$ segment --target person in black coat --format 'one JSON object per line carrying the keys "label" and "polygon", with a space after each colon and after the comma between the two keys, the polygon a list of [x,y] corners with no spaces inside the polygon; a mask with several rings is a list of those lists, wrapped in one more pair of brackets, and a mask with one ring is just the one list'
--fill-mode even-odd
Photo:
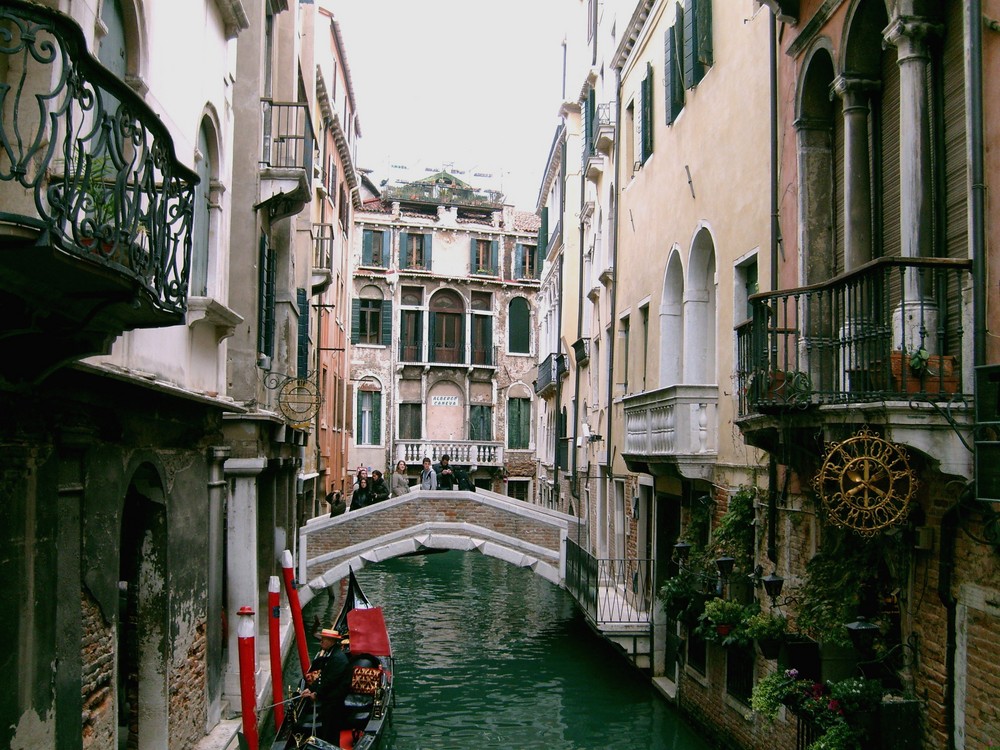
{"label": "person in black coat", "polygon": [[341,647],[342,640],[339,632],[331,629],[323,629],[320,634],[320,643],[321,649],[314,658],[305,677],[308,688],[301,694],[305,697],[319,700],[318,711],[321,722],[320,738],[339,747],[339,737],[345,716],[344,699],[349,691],[351,677],[348,658]]}
{"label": "person in black coat", "polygon": [[375,469],[372,473],[371,487],[373,502],[380,502],[389,498],[390,494],[390,489],[384,478],[382,472]]}
{"label": "person in black coat", "polygon": [[450,458],[448,454],[441,455],[440,463],[434,467],[437,477],[437,488],[443,490],[452,490],[456,480],[455,474],[453,468],[450,464]]}
{"label": "person in black coat", "polygon": [[358,485],[355,489],[351,497],[350,510],[358,510],[371,505],[374,501],[374,497],[367,478],[361,477],[358,481]]}

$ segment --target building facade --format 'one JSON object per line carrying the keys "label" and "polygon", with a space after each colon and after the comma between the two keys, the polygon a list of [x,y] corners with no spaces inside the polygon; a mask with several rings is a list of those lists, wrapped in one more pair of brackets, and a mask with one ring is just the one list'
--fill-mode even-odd
{"label": "building facade", "polygon": [[403,459],[415,483],[424,456],[436,463],[447,453],[453,465],[464,467],[476,485],[528,500],[535,490],[534,444],[530,427],[534,406],[532,379],[535,364],[537,319],[535,298],[538,288],[537,218],[503,203],[503,196],[491,191],[478,191],[448,172],[442,172],[415,183],[383,186],[379,194],[366,195],[356,217],[352,257],[351,376],[354,394],[354,438],[350,455],[351,465],[390,470]]}

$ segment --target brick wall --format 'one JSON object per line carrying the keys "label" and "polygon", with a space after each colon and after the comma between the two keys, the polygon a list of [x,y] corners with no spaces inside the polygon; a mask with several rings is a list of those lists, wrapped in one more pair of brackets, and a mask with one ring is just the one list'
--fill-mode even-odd
{"label": "brick wall", "polygon": [[205,664],[206,626],[203,620],[197,624],[193,630],[188,632],[191,641],[187,648],[181,651],[183,656],[179,661],[175,659],[170,676],[169,712],[170,720],[170,747],[193,747],[203,735],[207,717],[206,704],[206,683]]}
{"label": "brick wall", "polygon": [[115,739],[115,683],[114,678],[115,662],[114,629],[105,622],[96,603],[87,591],[82,590],[81,686],[83,703],[82,726],[83,748],[106,749],[113,750]]}

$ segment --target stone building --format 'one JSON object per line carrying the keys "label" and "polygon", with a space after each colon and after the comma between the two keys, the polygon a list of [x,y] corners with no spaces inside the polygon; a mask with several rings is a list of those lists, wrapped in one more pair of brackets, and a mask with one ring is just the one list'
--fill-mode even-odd
{"label": "stone building", "polygon": [[534,443],[530,426],[535,404],[534,393],[537,317],[535,298],[538,288],[537,217],[504,204],[501,193],[477,190],[449,172],[441,172],[418,182],[384,186],[379,194],[366,195],[355,217],[355,236],[352,255],[351,374],[354,397],[354,438],[350,454],[351,465],[388,469],[404,459],[414,480],[425,455],[436,464],[445,453],[453,464],[465,468],[476,485],[528,500],[535,490]]}

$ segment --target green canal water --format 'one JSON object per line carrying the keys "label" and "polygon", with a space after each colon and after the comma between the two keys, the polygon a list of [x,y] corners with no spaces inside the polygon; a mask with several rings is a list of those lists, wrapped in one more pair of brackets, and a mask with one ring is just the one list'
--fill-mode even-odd
{"label": "green canal water", "polygon": [[[370,599],[383,606],[394,650],[396,696],[393,719],[382,750],[603,750],[623,748],[647,750],[707,750],[712,746],[698,735],[626,661],[589,629],[568,594],[531,572],[475,552],[448,552],[399,558],[369,566],[355,573]],[[325,627],[336,617],[340,604],[327,595],[313,598],[303,613],[308,624],[318,617]]]}

